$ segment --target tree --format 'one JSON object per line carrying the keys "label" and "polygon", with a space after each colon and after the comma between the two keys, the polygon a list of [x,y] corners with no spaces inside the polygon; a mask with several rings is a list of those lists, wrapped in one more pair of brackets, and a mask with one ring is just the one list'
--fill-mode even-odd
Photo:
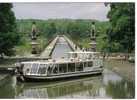
{"label": "tree", "polygon": [[14,52],[13,47],[17,44],[17,42],[18,44],[20,39],[19,34],[15,33],[16,29],[16,19],[12,10],[11,11],[12,7],[12,4],[6,3],[0,3],[0,53],[1,57],[4,53],[4,55],[9,55],[7,56],[14,54],[13,50]]}
{"label": "tree", "polygon": [[[77,20],[71,19],[55,19],[41,20],[24,19],[20,20],[17,20],[17,29],[18,33],[22,34],[26,39],[27,34],[30,32],[31,26],[32,21],[34,21],[38,24],[37,25],[39,32],[40,36],[41,36],[48,40],[52,40],[52,37],[56,35],[57,34],[64,34],[68,36],[70,38],[78,45],[85,48],[90,48],[89,41],[90,43],[90,38],[91,24],[94,21],[96,26],[96,33],[97,37],[102,37],[101,35],[106,35],[106,29],[108,29],[109,25],[110,25],[108,21],[99,21],[95,20],[83,19],[75,19]],[[99,47],[98,51],[99,50],[103,51],[101,50],[105,49],[105,46],[101,46],[103,40],[100,39],[102,38],[99,38],[99,43],[97,43],[97,48]],[[106,42],[104,45],[107,44]],[[52,24],[54,25],[51,25]]]}
{"label": "tree", "polygon": [[[118,51],[131,53],[135,48],[135,4],[133,3],[111,3],[110,6],[110,10],[108,14],[108,17],[111,24],[110,31],[108,33],[108,37],[110,44],[117,44],[118,50]],[[112,45],[111,48],[113,47]]]}
{"label": "tree", "polygon": [[46,31],[46,37],[50,38],[54,36],[53,35],[57,34],[56,33],[56,27],[55,23],[51,22],[52,23],[48,23],[47,27],[44,28],[46,28],[45,33]]}

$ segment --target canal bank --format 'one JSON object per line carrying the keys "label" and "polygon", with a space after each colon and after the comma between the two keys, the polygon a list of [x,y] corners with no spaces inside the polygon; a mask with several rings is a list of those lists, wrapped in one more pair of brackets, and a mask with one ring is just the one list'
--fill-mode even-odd
{"label": "canal bank", "polygon": [[105,68],[109,69],[115,72],[126,79],[130,81],[135,81],[135,63],[131,63],[127,61],[123,60],[118,60],[114,59],[116,60],[112,59],[114,60],[110,59],[106,59],[104,62],[104,64]]}

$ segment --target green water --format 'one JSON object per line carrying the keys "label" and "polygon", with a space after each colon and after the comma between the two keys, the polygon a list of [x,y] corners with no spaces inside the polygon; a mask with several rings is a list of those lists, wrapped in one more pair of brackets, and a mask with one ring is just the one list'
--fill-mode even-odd
{"label": "green water", "polygon": [[20,83],[16,82],[16,76],[12,76],[8,77],[4,80],[6,82],[0,85],[0,98],[134,98],[135,93],[135,89],[134,82],[131,82],[124,79],[115,73],[109,70],[107,70],[105,69],[103,74],[98,76],[85,77],[83,78],[68,80],[52,82],[44,82],[38,83],[34,82],[28,83]]}

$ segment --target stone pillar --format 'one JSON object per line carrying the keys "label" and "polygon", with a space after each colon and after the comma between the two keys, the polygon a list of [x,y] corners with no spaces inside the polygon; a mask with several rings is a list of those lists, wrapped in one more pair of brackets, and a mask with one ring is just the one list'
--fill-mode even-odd
{"label": "stone pillar", "polygon": [[36,23],[34,21],[32,24],[31,38],[31,45],[32,49],[31,53],[34,54],[38,54],[40,50],[39,45],[40,45],[37,41],[37,32]]}
{"label": "stone pillar", "polygon": [[96,52],[96,34],[95,30],[96,32],[95,28],[95,24],[96,23],[92,22],[91,29],[91,33],[90,38],[91,42],[89,43],[91,47],[90,50],[90,51],[95,52]]}
{"label": "stone pillar", "polygon": [[39,52],[39,43],[35,42],[37,41],[32,41],[31,43],[32,49],[31,53],[34,54],[38,54]]}

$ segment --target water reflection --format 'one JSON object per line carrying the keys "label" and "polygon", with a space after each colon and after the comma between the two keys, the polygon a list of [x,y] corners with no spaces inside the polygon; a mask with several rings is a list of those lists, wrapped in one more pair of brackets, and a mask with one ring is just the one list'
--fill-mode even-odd
{"label": "water reflection", "polygon": [[134,84],[132,82],[128,82],[124,80],[121,80],[121,81],[114,83],[110,81],[109,82],[108,84],[110,85],[107,85],[106,90],[107,94],[111,95],[113,99],[114,98],[134,98],[135,93],[134,88],[135,90]]}
{"label": "water reflection", "polygon": [[24,84],[24,91],[17,96],[17,98],[23,97],[24,99],[24,97],[37,98],[58,98],[66,96],[73,97],[78,93],[79,95],[82,94],[83,94],[83,92],[87,94],[87,95],[91,95],[93,96],[98,95],[98,92],[99,94],[97,87],[98,89],[101,85],[99,81],[101,81],[102,78],[101,77],[97,77],[97,78],[95,81],[94,78],[78,79],[77,80],[65,81],[57,83],[52,83],[44,85],[44,83],[35,85],[36,86],[30,87],[28,86],[31,84],[27,85],[29,84]]}
{"label": "water reflection", "polygon": [[[51,82],[33,83],[16,83],[16,81],[15,76],[6,79],[5,84],[4,84],[0,86],[0,98],[134,98],[135,92],[135,86],[134,82],[130,82],[125,80],[116,74],[108,70],[105,70],[103,75],[99,76],[87,77],[85,77],[81,79],[66,80],[62,81]],[[112,76],[114,77],[111,77]]]}
{"label": "water reflection", "polygon": [[1,83],[0,86],[0,98],[14,98],[15,96],[15,92],[16,82],[15,77],[12,77],[10,76],[0,82]]}

